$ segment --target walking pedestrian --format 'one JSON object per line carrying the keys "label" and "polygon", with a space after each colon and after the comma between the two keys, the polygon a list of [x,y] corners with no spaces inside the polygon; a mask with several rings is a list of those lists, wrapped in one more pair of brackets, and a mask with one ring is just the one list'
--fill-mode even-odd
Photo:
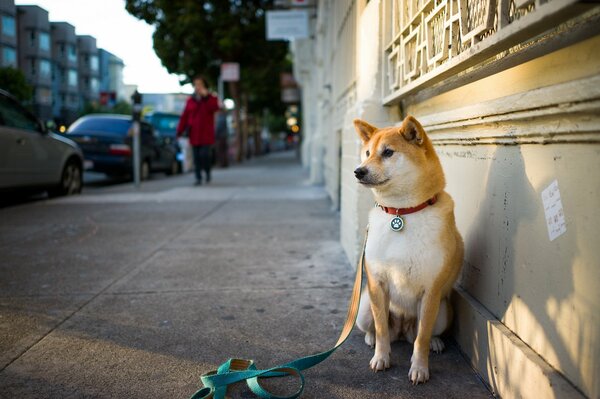
{"label": "walking pedestrian", "polygon": [[215,123],[214,125],[215,113],[219,110],[219,105],[217,97],[209,92],[207,81],[201,76],[198,75],[193,78],[194,93],[187,100],[184,110],[177,127],[177,137],[187,134],[189,139],[189,143],[192,148],[196,180],[195,185],[202,185],[202,172],[205,171],[207,183],[211,181],[212,151],[212,147],[215,142]]}

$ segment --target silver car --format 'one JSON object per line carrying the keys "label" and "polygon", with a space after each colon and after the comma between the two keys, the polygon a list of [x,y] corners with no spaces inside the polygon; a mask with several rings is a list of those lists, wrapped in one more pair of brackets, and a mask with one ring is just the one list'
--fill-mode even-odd
{"label": "silver car", "polygon": [[82,173],[83,157],[80,149],[75,142],[52,132],[8,93],[0,89],[0,191],[28,188],[37,188],[47,190],[50,195],[67,195],[80,193],[82,186]]}

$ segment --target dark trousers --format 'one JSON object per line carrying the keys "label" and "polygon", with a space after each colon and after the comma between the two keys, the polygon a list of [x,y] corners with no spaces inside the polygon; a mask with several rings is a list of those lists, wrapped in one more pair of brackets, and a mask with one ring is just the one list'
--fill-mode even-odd
{"label": "dark trousers", "polygon": [[205,171],[208,180],[210,179],[212,150],[212,145],[201,145],[199,146],[192,146],[192,150],[195,169],[195,175],[197,181],[202,181],[202,176],[201,172]]}

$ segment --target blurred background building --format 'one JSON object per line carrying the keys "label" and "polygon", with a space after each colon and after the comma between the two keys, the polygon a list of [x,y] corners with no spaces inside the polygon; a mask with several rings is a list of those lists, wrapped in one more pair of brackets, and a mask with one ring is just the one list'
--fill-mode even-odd
{"label": "blurred background building", "polygon": [[17,6],[18,55],[18,65],[25,75],[28,82],[33,88],[32,110],[41,119],[52,119],[52,58],[50,32],[50,24],[47,11],[35,5],[29,6]]}
{"label": "blurred background building", "polygon": [[14,0],[1,0],[0,5],[0,67],[8,67],[17,68],[22,71],[27,82],[33,88],[33,95],[28,104],[33,112],[42,120],[55,120],[58,124],[70,124],[86,109],[96,109],[100,106],[111,106],[120,100],[130,100],[123,80],[124,63],[119,57],[103,49],[97,49],[95,37],[87,35],[76,35],[76,28],[67,22],[50,22],[48,12],[44,9],[35,5],[15,6]]}
{"label": "blurred background building", "polygon": [[125,88],[123,81],[123,69],[125,65],[122,59],[104,49],[98,49],[99,65],[99,71],[100,81],[99,85],[100,95],[100,103],[103,105],[113,105],[120,100],[127,100]]}
{"label": "blurred background building", "polygon": [[7,67],[17,67],[18,62],[17,57],[17,34],[16,9],[12,0],[8,0],[0,2],[0,66]]}
{"label": "blurred background building", "polygon": [[99,99],[100,86],[99,71],[99,56],[95,38],[88,35],[77,36],[78,65],[79,87],[80,103],[84,106],[88,104],[98,103]]}
{"label": "blurred background building", "polygon": [[79,97],[77,38],[75,31],[75,27],[66,22],[51,22],[53,74],[53,116],[59,123],[68,124],[76,119],[80,106]]}

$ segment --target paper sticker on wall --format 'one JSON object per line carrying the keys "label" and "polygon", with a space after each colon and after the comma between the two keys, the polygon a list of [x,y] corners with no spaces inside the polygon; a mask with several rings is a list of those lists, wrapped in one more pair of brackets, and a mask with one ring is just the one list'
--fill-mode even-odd
{"label": "paper sticker on wall", "polygon": [[542,198],[550,242],[552,241],[561,235],[566,232],[566,224],[557,180],[554,180],[547,188],[542,191]]}

